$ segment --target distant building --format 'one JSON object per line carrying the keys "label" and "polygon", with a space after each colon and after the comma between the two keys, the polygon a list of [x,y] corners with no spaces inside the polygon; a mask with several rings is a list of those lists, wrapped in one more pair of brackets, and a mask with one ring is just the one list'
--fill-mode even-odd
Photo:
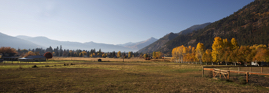
{"label": "distant building", "polygon": [[26,57],[21,58],[17,59],[20,61],[29,62],[35,62],[46,61],[46,58],[43,56],[28,56]]}
{"label": "distant building", "polygon": [[5,61],[18,61],[19,56],[16,56],[16,53],[2,53],[1,58],[2,59]]}

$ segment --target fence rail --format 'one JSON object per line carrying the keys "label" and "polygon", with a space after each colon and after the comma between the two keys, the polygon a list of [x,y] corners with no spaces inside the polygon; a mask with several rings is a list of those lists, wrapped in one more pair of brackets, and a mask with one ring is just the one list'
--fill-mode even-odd
{"label": "fence rail", "polygon": [[[248,83],[249,75],[253,74],[254,75],[269,75],[269,73],[264,73],[263,70],[265,68],[269,68],[269,67],[264,67],[266,66],[261,67],[253,66],[248,66],[249,69],[250,67],[250,71],[240,71],[240,68],[246,68],[245,66],[203,66],[202,71],[202,78],[204,75],[204,70],[212,71],[213,73],[213,77],[216,77],[218,74],[220,77],[220,79],[223,75],[225,79],[229,79],[230,77],[230,73],[238,73],[245,74],[246,78],[246,82]],[[260,72],[252,72],[252,68],[261,68]],[[231,68],[236,68],[236,67],[239,69],[237,70],[228,70]],[[227,68],[227,70],[222,70],[219,68]]]}

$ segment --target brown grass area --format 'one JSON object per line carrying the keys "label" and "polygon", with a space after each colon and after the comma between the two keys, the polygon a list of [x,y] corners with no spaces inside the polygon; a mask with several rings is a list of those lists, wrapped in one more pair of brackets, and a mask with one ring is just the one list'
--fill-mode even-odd
{"label": "brown grass area", "polygon": [[0,69],[0,92],[230,92],[234,93],[241,92],[268,92],[268,89],[257,87],[250,85],[241,85],[227,82],[223,81],[217,81],[209,78],[205,78],[201,77],[201,66],[197,65],[191,65],[171,63],[157,62],[148,62],[142,63],[131,62],[127,63],[121,62],[85,62],[74,65],[55,67],[24,68],[21,69],[17,68],[4,69]]}
{"label": "brown grass area", "polygon": [[123,62],[121,61],[128,62],[144,62],[159,61],[163,61],[170,62],[171,57],[165,57],[165,59],[158,59],[146,60],[143,58],[137,58],[139,57],[133,58],[124,58],[126,59],[118,58],[96,58],[80,57],[54,57],[51,59],[48,60],[72,60],[70,61],[74,60],[78,60],[91,61],[98,61],[98,59],[102,59],[102,61],[109,62],[113,61],[116,62],[121,62],[119,61]]}

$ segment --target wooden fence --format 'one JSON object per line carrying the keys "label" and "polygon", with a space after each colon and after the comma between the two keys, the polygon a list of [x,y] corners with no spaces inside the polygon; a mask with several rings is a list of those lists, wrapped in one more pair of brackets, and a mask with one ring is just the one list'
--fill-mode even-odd
{"label": "wooden fence", "polygon": [[[265,67],[249,66],[248,67],[240,66],[236,67],[238,66],[203,66],[202,71],[202,77],[204,76],[204,72],[205,70],[212,71],[213,73],[213,78],[215,78],[218,74],[221,79],[222,75],[225,79],[230,79],[230,73],[236,73],[241,74],[239,73],[244,74],[245,74],[246,78],[246,82],[248,83],[249,75],[253,74],[256,75],[269,75],[269,73],[265,73],[263,72],[264,70],[262,69],[267,68],[269,68],[269,67]],[[260,69],[260,72],[252,72],[252,70],[253,68],[258,69],[256,68]],[[250,71],[240,71],[241,68],[249,68]],[[237,68],[237,70],[230,70],[230,68]],[[226,68],[227,70],[223,70],[223,69],[221,70],[220,68],[224,68],[224,69]]]}

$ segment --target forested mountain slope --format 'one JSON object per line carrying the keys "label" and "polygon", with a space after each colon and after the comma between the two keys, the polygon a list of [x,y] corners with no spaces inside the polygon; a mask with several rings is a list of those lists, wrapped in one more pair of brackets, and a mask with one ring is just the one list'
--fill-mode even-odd
{"label": "forested mountain slope", "polygon": [[172,33],[172,32],[166,35],[153,43],[139,50],[138,52],[147,53],[148,53],[158,50],[156,49],[161,49],[159,48],[163,47],[164,44],[171,40],[180,35],[185,35],[194,31],[195,30],[201,29],[210,24],[212,23],[203,23],[205,24],[194,25],[184,30],[179,32],[180,33]]}
{"label": "forested mountain slope", "polygon": [[245,45],[262,44],[266,44],[266,46],[269,42],[269,23],[269,0],[256,0],[245,6],[244,7],[233,14],[229,16],[215,22],[209,25],[204,28],[185,35],[180,35],[173,39],[168,42],[160,48],[156,50],[166,53],[170,53],[174,47],[182,45],[187,46],[196,46],[198,42],[204,43],[205,48],[210,49],[213,42],[214,37],[218,36],[222,38],[226,38],[230,40],[232,38],[236,38],[236,41],[237,39],[239,45]]}

